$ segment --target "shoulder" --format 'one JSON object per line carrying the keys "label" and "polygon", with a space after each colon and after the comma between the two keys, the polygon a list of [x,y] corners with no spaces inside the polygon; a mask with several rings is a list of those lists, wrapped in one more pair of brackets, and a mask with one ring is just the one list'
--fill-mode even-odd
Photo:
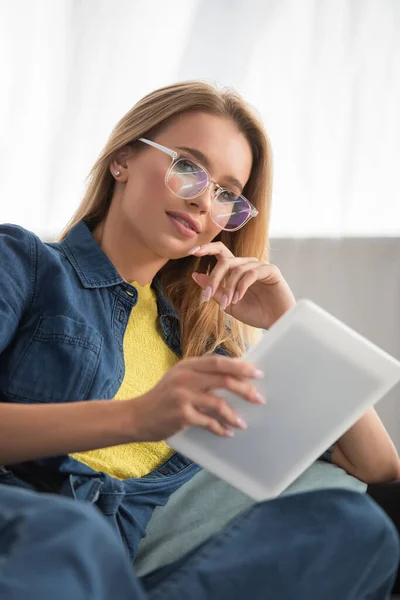
{"label": "shoulder", "polygon": [[21,239],[25,238],[29,238],[35,235],[34,233],[30,231],[19,225],[10,223],[0,223],[0,235],[12,238]]}
{"label": "shoulder", "polygon": [[9,261],[30,262],[33,256],[36,252],[38,237],[32,232],[19,225],[7,223],[0,224],[0,249],[1,263],[4,268],[7,265]]}
{"label": "shoulder", "polygon": [[33,232],[17,224],[4,223],[0,225],[0,281],[4,281],[8,280],[13,283],[13,287],[18,284],[22,286],[26,294],[29,291],[30,296],[33,292],[41,265],[46,265],[52,252],[47,248],[45,243]]}
{"label": "shoulder", "polygon": [[36,278],[37,236],[32,232],[18,225],[6,223],[0,225],[0,268],[1,294],[3,305],[8,305],[12,307],[12,312],[19,314],[25,309],[29,307],[32,301]]}
{"label": "shoulder", "polygon": [[60,243],[51,243],[42,241],[38,235],[31,231],[17,224],[4,223],[0,225],[0,255],[3,262],[7,256],[15,260],[35,262],[38,255],[47,255],[50,257],[61,253]]}
{"label": "shoulder", "polygon": [[17,249],[25,246],[29,246],[37,242],[35,241],[40,239],[34,233],[19,225],[10,223],[2,223],[0,226],[0,244],[2,250],[8,247]]}

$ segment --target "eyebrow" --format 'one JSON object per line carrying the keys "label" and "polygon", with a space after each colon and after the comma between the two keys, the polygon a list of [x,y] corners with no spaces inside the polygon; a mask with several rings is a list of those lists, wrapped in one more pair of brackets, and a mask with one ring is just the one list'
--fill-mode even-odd
{"label": "eyebrow", "polygon": [[[180,147],[179,145],[178,149],[187,152],[191,154],[196,158],[208,169],[210,169],[210,162],[206,156],[200,151],[196,149],[189,147]],[[233,177],[228,175],[224,179],[229,182],[233,185],[240,189],[241,193],[244,187],[239,180]]]}

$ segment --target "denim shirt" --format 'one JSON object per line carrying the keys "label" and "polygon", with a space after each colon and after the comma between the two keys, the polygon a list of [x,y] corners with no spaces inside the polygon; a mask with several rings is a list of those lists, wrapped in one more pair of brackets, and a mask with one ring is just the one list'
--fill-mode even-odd
{"label": "denim shirt", "polygon": [[[85,222],[80,221],[61,243],[43,243],[35,234],[15,225],[0,225],[0,401],[20,403],[54,403],[113,398],[124,379],[123,340],[128,320],[138,298],[136,288],[123,280],[112,263],[98,245]],[[201,468],[182,455],[175,454],[163,465],[145,477],[121,481],[96,471],[68,456],[47,458],[0,469],[0,482],[37,490],[58,493],[96,504],[119,530],[128,552],[133,557],[154,507],[166,503],[170,495]],[[164,341],[175,354],[181,355],[179,320],[176,312],[163,295],[160,282],[156,277],[152,285],[156,292],[159,320]]]}
{"label": "denim shirt", "polygon": [[[138,300],[136,288],[123,280],[112,263],[98,245],[86,223],[81,220],[61,243],[43,243],[36,235],[17,225],[0,225],[0,401],[22,403],[54,403],[113,398],[124,379],[123,339],[130,314]],[[142,478],[121,481],[94,470],[69,456],[58,456],[0,468],[0,484],[18,485],[29,489],[57,493],[96,504],[117,528],[128,553],[133,560],[154,508],[166,504],[171,494],[198,472],[200,467],[178,453],[161,466]],[[164,341],[174,353],[181,357],[179,316],[163,295],[160,282],[156,277],[152,285],[156,292],[159,320]],[[226,354],[221,348],[217,348],[216,353]]]}
{"label": "denim shirt", "polygon": [[[81,220],[61,243],[43,243],[34,234],[14,225],[0,225],[0,276],[1,286],[0,311],[0,390],[1,400],[35,403],[60,402],[112,398],[118,390],[124,377],[123,340],[130,314],[137,302],[137,290],[121,278],[116,269],[94,239],[86,224]],[[174,353],[181,355],[178,315],[163,296],[159,282],[156,278],[153,284],[156,292],[161,329],[166,343]]]}

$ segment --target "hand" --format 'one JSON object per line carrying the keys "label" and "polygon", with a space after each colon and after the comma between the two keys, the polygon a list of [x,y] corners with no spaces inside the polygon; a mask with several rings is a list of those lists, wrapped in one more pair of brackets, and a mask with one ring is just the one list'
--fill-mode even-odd
{"label": "hand", "polygon": [[248,427],[237,413],[230,408],[226,401],[211,392],[216,389],[227,389],[241,396],[247,401],[258,404],[264,404],[265,400],[259,395],[254,385],[246,380],[264,377],[263,373],[250,364],[238,359],[212,355],[198,358],[185,359],[170,369],[157,385],[147,393],[130,401],[133,412],[134,441],[156,441],[163,440],[189,426],[202,427],[217,435],[231,437],[234,433],[228,426],[243,429]]}
{"label": "hand", "polygon": [[198,258],[207,255],[213,255],[217,257],[217,263],[209,275],[197,273],[193,273],[193,279],[204,291],[204,300],[207,301],[213,298],[219,303],[222,310],[245,324],[260,328],[267,329],[281,316],[296,303],[295,299],[287,283],[277,267],[265,261],[261,261],[255,258],[236,258],[225,245],[220,242],[212,242],[202,246],[197,250],[191,253]]}

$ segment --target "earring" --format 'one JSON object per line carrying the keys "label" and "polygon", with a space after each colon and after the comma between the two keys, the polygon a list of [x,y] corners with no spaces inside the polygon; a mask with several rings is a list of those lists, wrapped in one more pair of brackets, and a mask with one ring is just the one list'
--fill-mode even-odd
{"label": "earring", "polygon": [[117,176],[121,175],[120,174],[120,172],[121,171],[118,170],[114,171],[114,175]]}

